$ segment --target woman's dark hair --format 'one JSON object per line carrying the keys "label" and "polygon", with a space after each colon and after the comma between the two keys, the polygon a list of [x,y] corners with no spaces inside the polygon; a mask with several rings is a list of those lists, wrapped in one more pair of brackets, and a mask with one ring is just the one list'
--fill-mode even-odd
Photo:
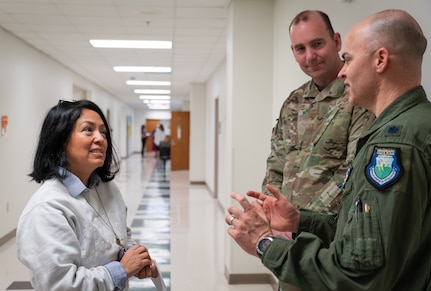
{"label": "woman's dark hair", "polygon": [[65,153],[66,146],[76,122],[81,115],[83,109],[88,109],[94,111],[99,114],[106,128],[106,136],[107,144],[106,157],[103,165],[94,171],[100,176],[101,180],[105,182],[113,180],[119,171],[119,165],[118,158],[113,147],[112,142],[109,125],[102,111],[96,104],[89,100],[67,101],[60,100],[58,104],[50,109],[46,116],[41,129],[38,145],[33,164],[33,171],[29,175],[32,179],[39,183],[43,182],[53,177],[64,178],[57,168],[62,167],[70,171],[70,166]]}

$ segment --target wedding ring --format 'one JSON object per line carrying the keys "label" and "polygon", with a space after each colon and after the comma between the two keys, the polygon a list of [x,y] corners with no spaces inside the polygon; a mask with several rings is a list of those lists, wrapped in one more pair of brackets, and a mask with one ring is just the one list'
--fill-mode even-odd
{"label": "wedding ring", "polygon": [[232,214],[229,222],[229,225],[232,225],[232,223],[235,218],[234,214],[233,216]]}

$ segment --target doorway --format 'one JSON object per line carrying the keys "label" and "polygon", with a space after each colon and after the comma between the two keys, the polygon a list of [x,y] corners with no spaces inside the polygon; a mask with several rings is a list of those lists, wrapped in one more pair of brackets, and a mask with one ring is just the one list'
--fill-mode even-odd
{"label": "doorway", "polygon": [[146,119],[146,131],[150,134],[147,139],[146,142],[145,149],[146,147],[146,152],[153,152],[153,137],[151,134],[156,128],[159,123],[160,125],[160,119]]}
{"label": "doorway", "polygon": [[189,170],[189,128],[190,127],[189,120],[189,112],[180,111],[178,112],[171,112],[171,170]]}
{"label": "doorway", "polygon": [[215,199],[216,198],[218,197],[218,172],[219,164],[218,166],[219,148],[219,136],[220,130],[219,109],[219,98],[217,97],[214,102],[214,106],[215,110],[214,115],[214,164],[214,191],[213,195]]}

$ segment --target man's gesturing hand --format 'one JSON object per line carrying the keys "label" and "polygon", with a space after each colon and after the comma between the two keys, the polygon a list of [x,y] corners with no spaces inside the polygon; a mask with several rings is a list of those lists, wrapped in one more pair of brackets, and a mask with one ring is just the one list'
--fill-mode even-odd
{"label": "man's gesturing hand", "polygon": [[269,196],[259,192],[253,191],[248,191],[247,194],[248,196],[253,197],[259,200],[262,204],[264,212],[271,227],[272,228],[279,231],[285,231],[292,232],[296,233],[298,229],[300,215],[299,211],[286,197],[281,194],[279,190],[275,188],[268,184],[266,186],[267,188],[273,196]]}

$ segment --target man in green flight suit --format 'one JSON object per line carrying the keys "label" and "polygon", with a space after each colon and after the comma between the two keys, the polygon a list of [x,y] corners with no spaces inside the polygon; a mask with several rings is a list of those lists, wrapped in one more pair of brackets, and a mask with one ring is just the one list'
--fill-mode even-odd
{"label": "man in green flight suit", "polygon": [[[368,109],[376,115],[375,121],[358,141],[357,152],[346,178],[339,214],[333,215],[297,208],[275,188],[266,185],[274,197],[250,190],[247,195],[258,199],[250,203],[246,197],[232,192],[231,197],[241,203],[242,210],[233,205],[229,206],[225,221],[232,226],[227,231],[247,253],[261,257],[262,262],[280,280],[296,286],[303,290],[386,290],[431,290],[431,247],[431,153],[431,105],[421,84],[422,74],[422,59],[428,43],[420,26],[410,14],[401,10],[386,10],[367,17],[352,28],[347,34],[343,56],[345,63],[339,74],[348,87],[349,102]],[[294,240],[273,236],[272,229],[294,232]]]}

